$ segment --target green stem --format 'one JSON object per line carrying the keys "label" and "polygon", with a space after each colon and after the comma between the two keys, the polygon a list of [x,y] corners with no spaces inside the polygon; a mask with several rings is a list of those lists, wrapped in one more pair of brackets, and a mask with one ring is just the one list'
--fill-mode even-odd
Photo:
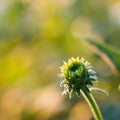
{"label": "green stem", "polygon": [[91,96],[93,95],[87,92],[88,91],[81,90],[81,92],[84,97],[88,103],[96,120],[103,120],[103,118],[99,108],[93,96]]}

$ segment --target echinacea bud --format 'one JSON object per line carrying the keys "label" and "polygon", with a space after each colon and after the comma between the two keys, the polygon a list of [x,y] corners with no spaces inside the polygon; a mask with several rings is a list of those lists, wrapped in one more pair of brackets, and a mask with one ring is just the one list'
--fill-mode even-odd
{"label": "echinacea bud", "polygon": [[61,73],[60,72],[60,77],[63,79],[61,83],[61,86],[64,87],[64,90],[62,94],[68,94],[70,99],[75,93],[79,96],[80,96],[80,91],[81,89],[85,91],[90,92],[89,87],[88,89],[88,85],[94,86],[93,85],[93,81],[97,80],[96,73],[93,69],[92,71],[92,67],[88,61],[84,61],[86,60],[83,58],[80,59],[79,57],[75,58],[72,57],[72,58],[67,61],[69,62],[64,62],[63,66],[60,67]]}

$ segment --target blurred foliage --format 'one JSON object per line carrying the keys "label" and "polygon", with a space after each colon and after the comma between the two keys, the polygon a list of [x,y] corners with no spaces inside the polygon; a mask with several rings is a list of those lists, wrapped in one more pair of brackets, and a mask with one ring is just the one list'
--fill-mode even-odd
{"label": "blurred foliage", "polygon": [[[101,56],[104,60],[105,58],[105,60],[108,65],[110,65],[111,69],[113,68],[112,65],[109,64],[108,63],[108,62],[110,59],[112,63],[113,62],[113,66],[114,64],[116,68],[117,69],[118,69],[119,72],[120,70],[120,51],[116,49],[112,48],[112,46],[110,46],[104,43],[97,41],[95,41],[91,39],[86,39],[89,44],[90,42],[90,44],[95,46],[101,53],[105,54],[108,58],[106,61],[105,56],[102,57],[102,54]],[[114,71],[116,72],[117,72],[117,70],[116,71],[115,70],[115,69],[114,68],[113,73]]]}
{"label": "blurred foliage", "polygon": [[[120,118],[119,112],[120,106],[119,99],[120,101],[120,92],[118,88],[120,77],[119,73],[115,75],[116,69],[113,69],[113,65],[119,71],[120,70],[119,59],[120,32],[120,1],[108,0],[60,0],[46,0],[48,1],[40,0],[1,0],[0,9],[0,82],[0,120],[74,120],[83,120],[94,119],[89,108],[84,102],[83,98],[74,98],[70,100],[66,97],[61,95],[62,90],[59,88],[60,81],[57,75],[59,72],[59,66],[61,66],[63,60],[67,60],[68,58],[77,56],[84,57],[89,60],[97,73],[99,80],[99,84],[95,84],[101,88],[109,92],[109,97],[103,96],[99,94],[95,94],[95,96],[100,105],[105,120],[119,120]],[[89,45],[83,38],[83,40],[74,36],[75,34],[92,39],[94,40]],[[104,41],[100,43],[94,39]],[[93,50],[93,46],[98,49]],[[105,64],[110,62],[113,64]],[[101,51],[99,54],[98,50]]]}

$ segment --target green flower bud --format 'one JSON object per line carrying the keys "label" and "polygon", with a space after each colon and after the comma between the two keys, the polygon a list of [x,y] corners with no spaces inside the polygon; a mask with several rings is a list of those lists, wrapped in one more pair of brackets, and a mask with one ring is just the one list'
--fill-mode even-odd
{"label": "green flower bud", "polygon": [[89,90],[88,85],[94,86],[93,85],[93,81],[97,80],[96,73],[93,69],[92,71],[92,67],[88,61],[84,61],[86,60],[83,58],[79,59],[79,57],[75,58],[72,57],[72,58],[67,61],[69,62],[64,62],[63,66],[60,67],[61,73],[60,72],[60,77],[63,78],[63,79],[60,85],[62,87],[64,87],[64,90],[62,94],[67,94],[69,95],[69,99],[70,98],[76,93],[79,97],[81,93],[80,92],[81,89],[86,91],[89,92],[91,91]]}

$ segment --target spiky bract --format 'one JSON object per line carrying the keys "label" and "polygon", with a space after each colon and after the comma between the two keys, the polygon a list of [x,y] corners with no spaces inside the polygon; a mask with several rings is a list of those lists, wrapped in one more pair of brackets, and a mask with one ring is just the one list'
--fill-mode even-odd
{"label": "spiky bract", "polygon": [[63,79],[61,83],[61,86],[64,87],[64,90],[62,94],[68,94],[70,98],[74,95],[75,92],[79,97],[80,95],[80,89],[84,90],[88,92],[90,92],[88,86],[86,85],[90,85],[93,86],[93,81],[97,80],[96,73],[93,69],[92,71],[92,67],[88,61],[84,61],[86,60],[83,58],[80,59],[79,57],[75,58],[72,57],[72,58],[67,61],[69,62],[64,62],[63,66],[60,67],[61,73],[60,72],[60,77],[64,78]]}

